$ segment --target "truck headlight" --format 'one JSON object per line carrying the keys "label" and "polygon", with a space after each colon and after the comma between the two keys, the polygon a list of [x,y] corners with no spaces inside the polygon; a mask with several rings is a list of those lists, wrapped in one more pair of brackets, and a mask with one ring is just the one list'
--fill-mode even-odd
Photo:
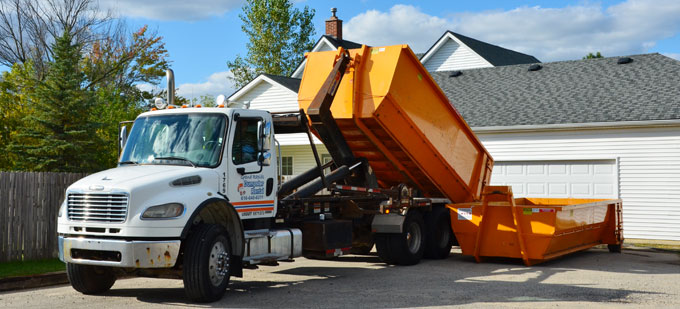
{"label": "truck headlight", "polygon": [[179,203],[169,203],[167,204],[159,205],[150,207],[145,210],[141,217],[144,219],[165,218],[172,218],[177,217],[183,214],[184,210],[184,206]]}

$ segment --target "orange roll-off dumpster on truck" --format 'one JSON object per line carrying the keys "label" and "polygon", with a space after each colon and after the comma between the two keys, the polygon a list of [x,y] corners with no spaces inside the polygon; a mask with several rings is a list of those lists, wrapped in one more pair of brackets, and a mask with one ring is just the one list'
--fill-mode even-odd
{"label": "orange roll-off dumpster on truck", "polygon": [[[486,256],[521,258],[528,265],[601,244],[608,244],[611,251],[620,251],[622,240],[621,200],[539,199],[514,199],[510,187],[489,186],[494,160],[455,108],[453,104],[466,104],[462,102],[451,103],[407,45],[392,46],[310,53],[306,54],[306,66],[298,94],[299,107],[308,113],[312,132],[326,145],[335,162],[343,159],[343,151],[351,157],[366,160],[375,176],[378,188],[409,188],[409,194],[414,194],[433,202],[429,207],[446,198],[451,227],[464,255],[474,255],[477,261]],[[402,215],[418,208],[412,207],[399,207],[399,201],[381,208],[381,213],[372,221],[379,253],[388,249],[390,241],[382,239],[381,227],[392,221],[381,219],[391,211]],[[427,245],[445,238],[437,237],[430,231],[424,235],[433,238],[424,241]],[[317,90],[325,87],[329,91],[323,94]],[[347,64],[340,63],[343,57],[347,58]],[[324,94],[327,100],[322,104]]]}

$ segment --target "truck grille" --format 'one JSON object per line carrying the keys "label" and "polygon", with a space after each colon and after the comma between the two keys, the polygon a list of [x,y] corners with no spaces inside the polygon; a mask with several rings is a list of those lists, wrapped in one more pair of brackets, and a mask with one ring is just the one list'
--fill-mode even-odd
{"label": "truck grille", "polygon": [[101,194],[97,193],[81,194],[69,193],[67,205],[68,207],[68,219],[76,221],[113,222],[124,222],[127,214],[128,196],[125,194]]}

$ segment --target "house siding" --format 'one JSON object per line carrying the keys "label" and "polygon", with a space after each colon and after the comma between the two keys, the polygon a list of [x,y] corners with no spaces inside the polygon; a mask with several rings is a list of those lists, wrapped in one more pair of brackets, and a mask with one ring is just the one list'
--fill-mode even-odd
{"label": "house siding", "polygon": [[520,133],[491,133],[477,132],[477,134],[496,162],[543,160],[575,160],[616,159],[618,172],[618,195],[623,201],[624,236],[629,238],[673,240],[680,240],[680,127],[664,128],[609,129]]}
{"label": "house siding", "polygon": [[462,70],[467,69],[493,67],[490,63],[484,59],[467,46],[456,41],[448,37],[447,42],[431,55],[424,64],[425,68],[430,72],[439,71]]}
{"label": "house siding", "polygon": [[[282,147],[285,146],[292,145],[309,146],[309,139],[306,133],[289,133],[287,134],[280,134],[276,135],[276,139]],[[312,136],[315,144],[322,145],[320,140],[314,136]],[[311,147],[310,150],[311,152]]]}
{"label": "house siding", "polygon": [[262,82],[233,102],[244,104],[250,101],[250,109],[255,109],[266,110],[272,112],[285,112],[296,111],[299,109],[297,101],[297,94],[287,88],[277,85],[273,85],[265,81]]}
{"label": "house siding", "polygon": [[[311,148],[308,144],[306,145],[290,145],[281,147],[281,156],[289,156],[293,157],[293,175],[298,175],[316,166],[316,162]],[[320,158],[324,154],[328,154],[328,152],[323,145],[319,145],[317,148]]]}

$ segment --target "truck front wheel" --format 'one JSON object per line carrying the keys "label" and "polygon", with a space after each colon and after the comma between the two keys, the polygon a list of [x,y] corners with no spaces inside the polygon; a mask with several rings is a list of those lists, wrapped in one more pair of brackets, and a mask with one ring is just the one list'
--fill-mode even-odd
{"label": "truck front wheel", "polygon": [[99,294],[108,291],[112,287],[116,280],[116,277],[112,270],[108,268],[99,266],[86,265],[67,263],[67,276],[73,288],[78,291],[84,294]]}
{"label": "truck front wheel", "polygon": [[419,211],[410,211],[404,220],[402,233],[379,233],[374,235],[375,243],[378,254],[383,261],[389,264],[404,265],[413,265],[418,263],[423,255],[425,244],[425,231],[423,218]]}
{"label": "truck front wheel", "polygon": [[230,279],[230,271],[231,245],[226,230],[220,225],[211,224],[209,225],[199,225],[188,237],[184,253],[183,274],[183,279],[185,291],[188,297],[192,300],[198,302],[212,302],[220,299],[224,294]]}

